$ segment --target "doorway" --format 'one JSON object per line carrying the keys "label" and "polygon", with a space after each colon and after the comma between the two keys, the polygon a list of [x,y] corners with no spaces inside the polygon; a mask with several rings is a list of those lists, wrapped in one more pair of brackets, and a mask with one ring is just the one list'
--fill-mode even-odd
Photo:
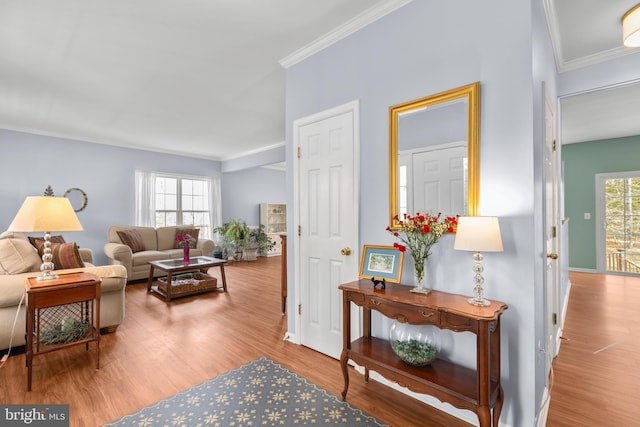
{"label": "doorway", "polygon": [[640,171],[629,171],[627,172],[596,174],[597,228],[596,240],[597,248],[597,266],[599,271],[633,274],[640,275]]}

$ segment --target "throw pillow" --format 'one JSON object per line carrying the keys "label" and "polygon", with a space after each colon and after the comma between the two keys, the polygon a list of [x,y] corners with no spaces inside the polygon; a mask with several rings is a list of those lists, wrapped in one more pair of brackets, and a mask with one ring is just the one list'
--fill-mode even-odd
{"label": "throw pillow", "polygon": [[[43,245],[44,241],[44,237],[37,237],[29,236],[28,238],[31,244],[38,249],[38,252],[41,252],[40,245]],[[55,243],[66,243],[66,242],[62,235],[57,235],[53,236],[50,236],[50,241],[52,244]]]}
{"label": "throw pillow", "polygon": [[0,240],[0,273],[5,274],[17,274],[27,272],[33,272],[38,271],[42,262],[35,249],[27,240],[8,238],[4,238]]}
{"label": "throw pillow", "polygon": [[184,240],[184,236],[188,235],[191,237],[190,244],[190,248],[196,248],[199,234],[199,229],[177,229],[175,238],[174,243],[174,248],[182,248],[181,244]]}
{"label": "throw pillow", "polygon": [[76,243],[74,241],[69,243],[51,243],[51,251],[53,256],[54,270],[78,268],[85,267],[81,257]]}
{"label": "throw pillow", "polygon": [[119,231],[116,232],[122,243],[130,247],[133,253],[144,251],[145,247],[141,236],[138,230],[134,229],[129,230]]}

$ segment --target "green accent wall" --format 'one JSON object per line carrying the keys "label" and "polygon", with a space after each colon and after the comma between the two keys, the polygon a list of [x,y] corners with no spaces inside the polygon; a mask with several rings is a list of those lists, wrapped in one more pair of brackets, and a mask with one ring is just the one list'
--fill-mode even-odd
{"label": "green accent wall", "polygon": [[[569,268],[596,269],[596,212],[595,175],[601,173],[608,173],[630,171],[640,171],[640,135],[635,136],[562,145],[562,159],[563,163],[565,216],[570,218],[569,225]],[[583,213],[591,213],[591,220],[585,220]]]}

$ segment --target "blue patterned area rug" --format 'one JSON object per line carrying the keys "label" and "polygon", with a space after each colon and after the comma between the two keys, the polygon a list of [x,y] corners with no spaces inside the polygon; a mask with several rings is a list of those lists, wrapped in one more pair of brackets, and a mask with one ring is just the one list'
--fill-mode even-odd
{"label": "blue patterned area rug", "polygon": [[225,427],[294,426],[342,426],[347,427],[388,426],[380,421],[272,360],[266,357],[262,357],[221,375],[104,425],[105,426],[182,426],[186,427],[201,426]]}

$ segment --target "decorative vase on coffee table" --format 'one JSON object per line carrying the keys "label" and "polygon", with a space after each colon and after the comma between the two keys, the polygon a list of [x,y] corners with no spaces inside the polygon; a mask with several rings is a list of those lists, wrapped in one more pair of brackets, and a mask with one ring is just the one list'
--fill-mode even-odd
{"label": "decorative vase on coffee table", "polygon": [[190,246],[186,246],[184,247],[183,248],[183,260],[184,264],[189,264],[190,260]]}

